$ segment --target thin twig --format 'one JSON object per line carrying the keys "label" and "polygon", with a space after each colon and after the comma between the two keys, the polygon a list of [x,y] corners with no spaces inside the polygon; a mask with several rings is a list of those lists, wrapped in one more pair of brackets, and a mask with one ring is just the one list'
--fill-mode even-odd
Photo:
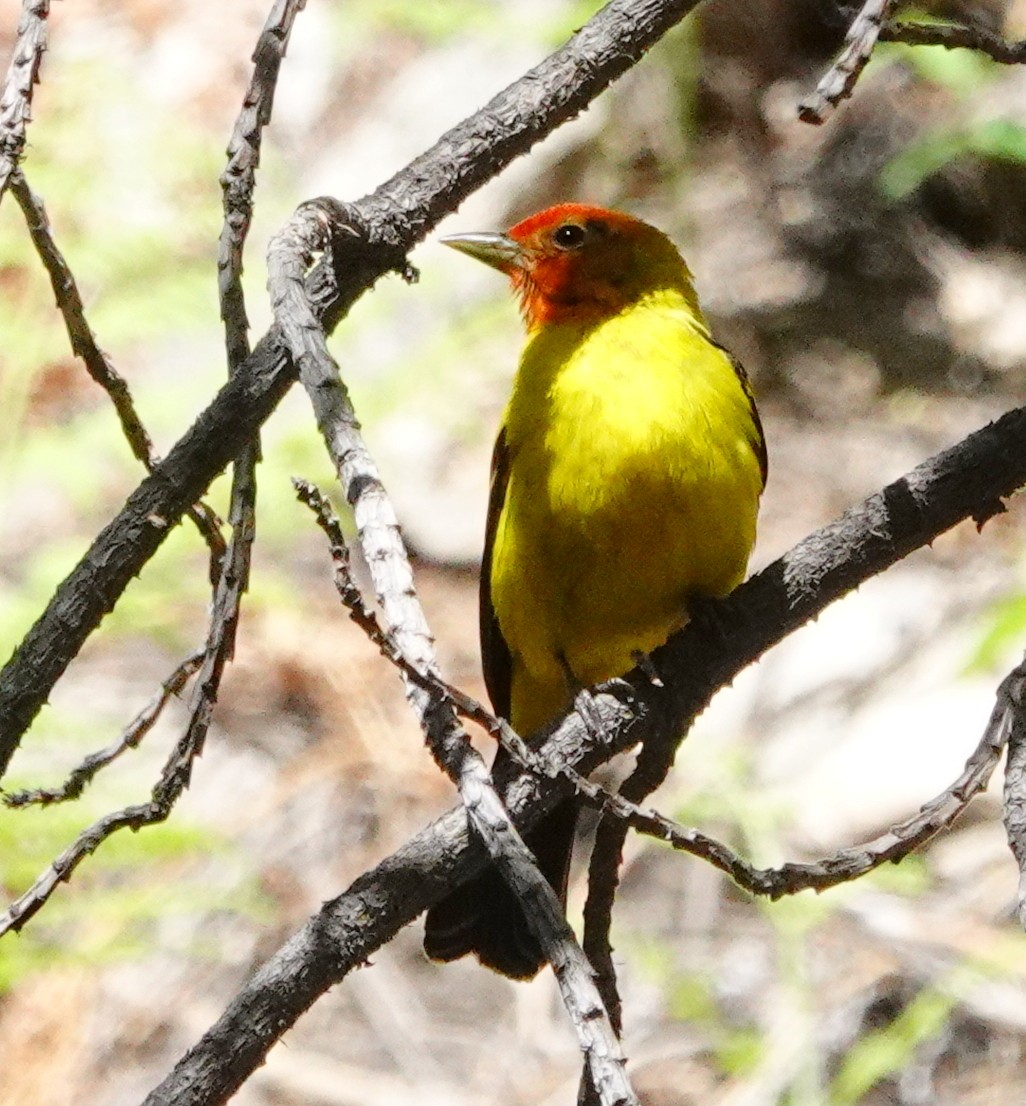
{"label": "thin twig", "polygon": [[[209,631],[189,705],[189,719],[184,732],[167,758],[147,803],[132,805],[102,817],[84,831],[0,917],[0,938],[9,931],[18,932],[43,907],[62,882],[66,882],[81,863],[115,833],[126,828],[136,831],[165,821],[189,783],[194,762],[202,752],[223,670],[233,638],[238,609],[240,581],[233,573],[234,559],[229,555],[223,563],[215,594]],[[233,541],[229,551],[244,547]]]}
{"label": "thin twig", "polygon": [[243,248],[251,222],[257,169],[259,165],[263,130],[270,123],[277,80],[295,18],[307,0],[276,0],[265,22],[253,54],[254,70],[227,147],[228,161],[220,178],[224,217],[219,241],[218,264],[220,308],[226,331],[226,343],[229,365],[239,367],[251,353],[247,338],[248,322],[241,280],[243,269]]}
{"label": "thin twig", "polygon": [[956,781],[921,806],[918,812],[873,840],[814,862],[788,863],[774,869],[757,869],[723,844],[694,829],[686,828],[655,812],[644,810],[621,795],[605,792],[585,779],[583,787],[574,781],[582,796],[604,814],[642,833],[670,844],[673,848],[708,861],[750,893],[775,899],[807,890],[821,891],[857,878],[886,863],[897,863],[954,823],[976,795],[985,790],[1009,737],[1009,719],[1012,708],[1022,710],[1014,695],[1020,695],[1026,671],[1021,665],[1002,682],[996,694],[997,701],[985,730]]}
{"label": "thin twig", "polygon": [[[184,737],[176,746],[166,761],[149,802],[132,805],[102,817],[77,836],[70,846],[56,858],[25,893],[18,897],[0,917],[0,939],[10,931],[19,932],[48,901],[61,883],[67,882],[79,865],[113,835],[123,829],[137,830],[166,821],[188,781],[188,772],[194,753]],[[114,746],[111,750],[115,756],[119,750]]]}
{"label": "thin twig", "polygon": [[[11,191],[22,211],[33,243],[48,273],[57,304],[65,324],[73,353],[81,359],[91,378],[106,392],[112,403],[133,456],[152,472],[158,463],[150,437],[136,411],[127,383],[98,344],[85,315],[84,305],[74,277],[54,238],[43,202],[30,188],[21,170],[17,168],[10,176]],[[219,564],[226,550],[217,514],[200,500],[186,511],[209,546],[211,558],[211,579],[215,579]]]}
{"label": "thin twig", "polygon": [[[254,71],[228,144],[228,163],[221,177],[223,218],[219,241],[218,280],[221,315],[225,329],[229,379],[236,377],[250,352],[242,278],[243,251],[251,220],[256,173],[264,127],[270,122],[276,86],[294,20],[306,0],[276,0],[261,32],[253,55]],[[234,459],[229,511],[231,536],[217,581],[204,663],[195,688],[188,727],[179,748],[179,772],[187,782],[193,761],[202,749],[226,664],[233,657],[243,595],[248,588],[256,529],[256,469],[260,454],[259,436],[256,432]]]}
{"label": "thin twig", "polygon": [[[583,913],[584,925],[583,943],[596,972],[597,981],[609,1009],[618,1033],[622,1033],[622,1005],[619,994],[611,939],[612,913],[619,885],[619,873],[629,822],[620,819],[601,817],[598,824],[589,863],[588,892]],[[628,804],[637,804],[655,789],[649,782],[657,773],[653,772],[656,749],[663,751],[666,747],[653,742],[643,744],[634,770],[621,787],[621,799]],[[582,1088],[582,1097],[588,1102],[588,1088]],[[672,763],[672,755],[667,759],[664,776]]]}
{"label": "thin twig", "polygon": [[[230,139],[228,165],[223,176],[223,219],[218,267],[220,304],[226,333],[229,379],[237,377],[249,352],[244,296],[241,285],[242,255],[252,213],[252,199],[263,128],[270,120],[274,93],[293,20],[304,5],[290,0],[276,0],[261,32],[254,55],[254,73]],[[233,656],[243,595],[248,588],[256,521],[256,468],[259,457],[259,437],[247,441],[234,461],[229,514],[231,536],[215,588],[204,658],[189,704],[189,720],[154,791],[154,800],[161,809],[170,809],[190,783],[195,760],[202,754],[225,668]]]}
{"label": "thin twig", "polygon": [[172,807],[162,805],[155,800],[147,803],[130,806],[104,816],[80,834],[71,845],[55,859],[26,892],[13,902],[0,917],[0,937],[21,930],[48,901],[61,883],[68,881],[75,870],[86,858],[118,831],[126,828],[135,831],[164,821],[170,813]]}
{"label": "thin twig", "polygon": [[178,695],[191,677],[198,669],[204,657],[204,650],[198,650],[185,659],[162,684],[158,692],[122,733],[119,739],[106,748],[89,755],[74,769],[59,788],[26,790],[5,794],[2,801],[11,808],[35,804],[45,805],[77,799],[99,771],[118,758],[126,750],[137,747],[153,727],[171,697]]}
{"label": "thin twig", "polygon": [[1011,43],[988,29],[963,25],[899,21],[887,20],[880,30],[880,41],[898,42],[916,46],[938,45],[949,49],[966,48],[983,54],[999,64],[1023,64],[1026,60],[1026,39]]}
{"label": "thin twig", "polygon": [[853,21],[846,35],[843,49],[820,81],[813,93],[799,104],[798,115],[802,121],[814,124],[823,124],[843,99],[850,96],[875,47],[883,24],[897,0],[866,0]]}
{"label": "thin twig", "polygon": [[[194,761],[202,752],[225,666],[233,654],[242,596],[248,585],[255,520],[257,441],[245,445],[234,465],[229,518],[232,534],[226,551],[221,541],[209,631],[204,650],[184,664],[168,682],[182,686],[185,678],[175,680],[183,668],[200,673],[190,699],[188,724],[164,767],[149,804],[130,807],[98,821],[75,841],[0,920],[0,937],[8,929],[18,930],[42,907],[61,881],[66,881],[80,862],[112,834],[127,826],[136,829],[165,820],[191,778]],[[251,201],[262,127],[269,121],[273,94],[292,21],[304,4],[279,0],[269,17],[255,52],[256,72],[234,130],[230,150],[244,144],[249,152],[240,162],[231,159],[226,173],[235,183],[224,190],[225,216],[221,242],[223,264],[219,268],[219,284],[226,329],[230,376],[234,376],[249,353],[241,279],[242,250],[251,215]],[[97,345],[86,320],[76,285],[50,234],[44,210],[19,173],[11,180],[49,273],[76,353],[84,359],[90,372],[111,394],[134,452],[152,468],[152,449],[148,435],[135,413],[126,385]],[[46,795],[76,794],[97,771],[139,740],[152,723],[137,719],[118,743],[86,760],[59,793],[32,792],[36,801],[56,801]]]}
{"label": "thin twig", "polygon": [[[337,589],[352,618],[399,668],[435,758],[457,785],[469,818],[497,866],[522,903],[528,922],[553,967],[568,1014],[578,1033],[588,1070],[605,1106],[637,1106],[638,1101],[626,1075],[625,1060],[592,978],[591,969],[564,915],[554,891],[541,873],[497,794],[485,764],[456,720],[449,690],[438,675],[426,623],[414,591],[411,572],[407,589],[402,596],[393,594],[393,580],[406,579],[409,565],[401,544],[396,552],[391,542],[400,541],[389,503],[375,473],[362,468],[363,486],[358,491],[351,482],[345,488],[357,511],[367,488],[375,488],[376,502],[366,510],[361,538],[366,552],[375,534],[377,556],[368,558],[386,621],[389,609],[406,621],[384,631],[367,608],[350,575],[348,550],[338,521],[317,489],[305,481],[295,481],[298,496],[313,512],[329,540]],[[349,439],[347,453],[366,453],[357,431],[337,429]],[[335,416],[318,406],[318,420],[326,431]],[[346,462],[333,449],[332,454],[341,474]],[[403,647],[408,640],[419,652],[415,660]]]}
{"label": "thin twig", "polygon": [[22,156],[26,140],[27,125],[31,118],[31,106],[33,87],[38,81],[42,57],[47,48],[47,20],[50,5],[48,0],[23,0],[13,55],[0,94],[0,201],[5,191],[10,177]]}
{"label": "thin twig", "polygon": [[23,213],[32,241],[49,277],[58,308],[62,315],[73,353],[81,359],[91,378],[105,390],[110,398],[133,456],[151,470],[156,462],[152,441],[136,410],[126,382],[100,347],[86,318],[83,301],[73,274],[55,240],[45,207],[40,197],[31,190],[21,169],[14,171],[11,177],[11,190]]}

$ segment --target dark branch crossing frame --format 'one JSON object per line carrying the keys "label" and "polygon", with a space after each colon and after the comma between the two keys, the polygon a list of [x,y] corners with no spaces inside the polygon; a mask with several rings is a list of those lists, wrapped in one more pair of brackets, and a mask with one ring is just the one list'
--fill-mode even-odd
{"label": "dark branch crossing frame", "polygon": [[[269,960],[147,1102],[222,1102],[240,1085],[302,1011],[457,881],[481,869],[487,854],[468,826],[468,816],[496,859],[512,872],[525,859],[508,819],[525,828],[572,787],[604,812],[584,943],[600,973],[614,1028],[619,1026],[619,1004],[608,958],[608,916],[615,890],[618,846],[628,824],[709,859],[755,893],[778,895],[837,882],[904,853],[945,826],[985,782],[1006,743],[1010,750],[1005,821],[1016,857],[1026,857],[1022,793],[1022,668],[1008,676],[981,744],[953,785],[890,835],[826,861],[762,873],[697,831],[684,829],[637,806],[665,776],[684,729],[716,690],[769,647],[839,596],[967,517],[982,525],[1026,479],[1026,409],[1016,410],[924,464],[807,540],[717,606],[718,633],[710,640],[696,623],[675,637],[636,672],[597,690],[587,722],[571,711],[534,754],[476,704],[441,682],[389,503],[356,431],[355,418],[323,340],[362,293],[389,270],[410,276],[405,253],[471,192],[592,100],[696,5],[697,0],[614,0],[557,51],[368,197],[349,205],[328,198],[302,206],[276,239],[269,260],[277,323],[250,353],[240,277],[262,128],[269,120],[278,71],[301,0],[276,0],[257,46],[254,75],[229,146],[219,277],[230,376],[228,383],[162,462],[153,458],[126,391],[93,339],[71,276],[46,226],[45,213],[18,167],[43,51],[48,2],[24,0],[15,55],[0,97],[0,199],[9,184],[31,225],[77,352],[112,395],[133,448],[152,471],[95,541],[0,674],[0,774],[67,665],[182,515],[190,512],[215,546],[215,609],[206,647],[183,663],[145,714],[74,776],[75,786],[142,737],[153,711],[199,666],[188,729],[170,757],[150,803],[108,816],[84,835],[0,921],[0,929],[17,928],[113,829],[162,820],[186,785],[209,723],[222,670],[230,658],[254,529],[258,429],[298,375],[314,398],[318,420],[357,515],[361,541],[380,552],[387,571],[375,581],[386,627],[364,626],[403,673],[437,760],[460,785],[464,803],[325,906]],[[868,0],[849,31],[845,49],[801,112],[818,123],[853,89],[877,38],[974,47],[1007,64],[1023,60],[1023,48],[970,29],[887,23],[887,0]],[[563,991],[588,1056],[590,1079],[583,1096],[609,1104],[635,1102],[601,1002],[586,995],[580,978]],[[480,762],[471,757],[456,712],[486,726],[533,767],[499,784],[504,808]],[[228,549],[216,546],[217,525],[195,505],[215,475],[235,461]],[[638,768],[619,796],[610,796],[578,775],[641,740]],[[542,925],[556,960],[576,955],[559,916]],[[348,605],[368,618],[349,581]],[[528,856],[524,887],[538,875]],[[39,794],[21,799],[50,802],[63,795]],[[311,246],[324,254],[311,268]]]}

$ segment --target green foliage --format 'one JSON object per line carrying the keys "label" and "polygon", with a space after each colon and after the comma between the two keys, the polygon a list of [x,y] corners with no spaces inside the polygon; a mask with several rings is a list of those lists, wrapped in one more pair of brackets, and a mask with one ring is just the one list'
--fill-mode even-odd
{"label": "green foliage", "polygon": [[[248,874],[229,881],[213,897],[208,883],[201,879],[197,861],[216,853],[224,859],[233,849],[210,828],[191,825],[180,816],[140,834],[121,831],[74,874],[72,887],[61,889],[18,938],[6,937],[0,963],[0,996],[30,974],[72,966],[108,963],[144,955],[152,946],[153,925],[176,914],[191,916],[216,908],[219,898],[227,911],[253,918],[264,918],[269,911],[264,897]],[[20,895],[90,820],[105,812],[110,802],[87,793],[80,801],[41,808],[25,808],[0,817],[0,854],[4,859],[1,879],[6,897]],[[204,956],[203,935],[197,935],[185,952]],[[120,873],[131,876],[123,882]]]}
{"label": "green foliage", "polygon": [[[948,49],[942,46],[910,46],[898,43],[882,43],[874,52],[869,68],[874,69],[900,62],[922,79],[947,90],[962,100],[968,100],[977,95],[988,84],[998,79],[1001,67],[982,54],[966,49]],[[930,17],[930,24],[943,21]]]}
{"label": "green foliage", "polygon": [[[881,174],[880,186],[884,194],[893,201],[904,200],[927,179],[953,161],[963,158],[1021,163],[1026,161],[1026,127],[1015,117],[975,120],[969,117],[971,105],[978,101],[981,90],[998,79],[1001,67],[983,55],[971,50],[929,46],[910,47],[903,44],[882,44],[874,54],[871,70],[899,63],[911,70],[923,81],[934,85],[951,99],[951,110],[944,114],[956,116],[957,121],[930,128],[887,164]],[[966,119],[957,119],[961,105],[966,107]]]}
{"label": "green foliage", "polygon": [[905,199],[928,178],[956,159],[970,157],[986,161],[1007,161],[1026,164],[1026,126],[1010,119],[996,119],[971,127],[957,127],[949,130],[938,129],[912,145],[888,163],[881,174],[880,183],[885,194],[892,200]]}
{"label": "green foliage", "polygon": [[346,6],[344,27],[348,36],[355,30],[369,37],[388,31],[414,37],[428,44],[439,44],[462,35],[472,34],[483,37],[505,37],[513,35],[538,44],[540,48],[553,48],[567,39],[603,5],[596,0],[577,0],[569,4],[554,5],[548,18],[526,19],[521,12],[508,10],[492,0],[424,0],[414,5],[405,0],[363,0],[358,4]]}
{"label": "green foliage", "polygon": [[706,973],[678,970],[673,967],[669,950],[658,942],[650,941],[639,944],[633,951],[636,961],[646,975],[659,981],[664,993],[667,1013],[670,1017],[686,1023],[700,1033],[715,1060],[716,1065],[723,1076],[744,1076],[754,1070],[765,1054],[765,1043],[760,1033],[752,1027],[733,1024],[719,1004],[711,978]]}
{"label": "green foliage", "polygon": [[1022,644],[1026,636],[1026,593],[1018,592],[1004,597],[995,604],[989,614],[980,639],[968,665],[970,671],[993,672],[1006,662],[1009,656],[1022,651]]}
{"label": "green foliage", "polygon": [[368,30],[379,33],[383,30],[396,31],[434,43],[441,42],[458,34],[485,29],[494,23],[495,6],[487,0],[427,0],[412,6],[404,0],[372,0],[355,6],[346,15],[366,22]]}
{"label": "green foliage", "polygon": [[853,1044],[831,1083],[828,1102],[832,1106],[854,1106],[878,1083],[901,1072],[911,1062],[920,1046],[941,1032],[948,1020],[956,1001],[954,995],[937,988],[927,988],[918,994],[887,1027],[867,1033]]}

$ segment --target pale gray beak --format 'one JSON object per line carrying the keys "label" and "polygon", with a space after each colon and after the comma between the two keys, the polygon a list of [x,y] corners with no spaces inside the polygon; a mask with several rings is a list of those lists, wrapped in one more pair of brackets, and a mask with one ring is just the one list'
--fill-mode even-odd
{"label": "pale gray beak", "polygon": [[521,245],[506,235],[492,232],[482,232],[447,236],[440,239],[442,243],[468,255],[508,275],[512,269],[526,268],[526,256]]}

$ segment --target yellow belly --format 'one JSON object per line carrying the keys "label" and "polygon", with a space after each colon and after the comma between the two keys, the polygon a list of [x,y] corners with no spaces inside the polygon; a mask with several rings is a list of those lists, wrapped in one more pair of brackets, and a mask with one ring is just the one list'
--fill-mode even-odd
{"label": "yellow belly", "polygon": [[511,722],[526,733],[556,714],[568,701],[568,680],[586,686],[629,670],[635,652],[652,650],[683,622],[689,594],[724,595],[741,581],[752,545],[762,479],[757,450],[758,435],[747,396],[727,356],[710,342],[693,316],[672,298],[657,295],[597,327],[552,326],[536,334],[525,351],[506,417],[511,473],[496,533],[491,576],[492,597],[500,627],[513,655]]}

